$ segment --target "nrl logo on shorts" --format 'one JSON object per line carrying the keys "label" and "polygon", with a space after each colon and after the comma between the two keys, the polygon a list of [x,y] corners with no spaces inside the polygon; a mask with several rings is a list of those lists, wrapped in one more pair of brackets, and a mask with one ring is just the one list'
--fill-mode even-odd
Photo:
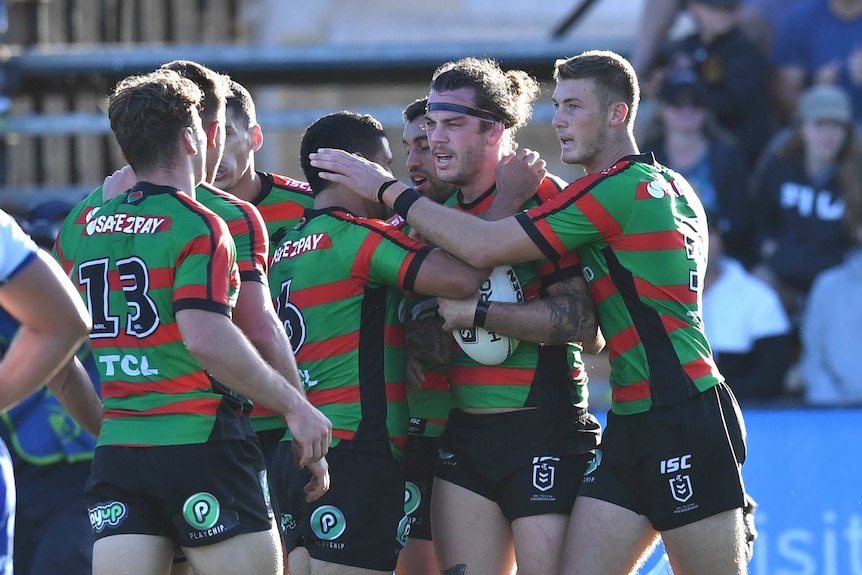
{"label": "nrl logo on shorts", "polygon": [[540,491],[547,491],[554,487],[555,479],[555,463],[561,460],[557,457],[549,456],[533,457],[533,473],[532,478],[534,487]]}
{"label": "nrl logo on shorts", "polygon": [[682,503],[686,502],[692,497],[693,493],[690,476],[688,475],[677,475],[676,477],[669,479],[669,483],[672,496],[674,499]]}

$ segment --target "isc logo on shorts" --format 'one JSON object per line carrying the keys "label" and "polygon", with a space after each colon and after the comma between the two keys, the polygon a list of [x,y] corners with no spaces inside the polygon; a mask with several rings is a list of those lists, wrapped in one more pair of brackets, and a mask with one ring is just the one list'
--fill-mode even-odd
{"label": "isc logo on shorts", "polygon": [[687,469],[691,468],[691,454],[687,454],[680,457],[675,457],[661,461],[661,474],[674,473],[682,469]]}

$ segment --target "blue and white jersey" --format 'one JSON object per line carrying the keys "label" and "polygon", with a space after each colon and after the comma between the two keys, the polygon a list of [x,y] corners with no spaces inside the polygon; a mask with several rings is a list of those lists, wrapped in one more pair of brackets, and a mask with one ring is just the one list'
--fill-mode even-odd
{"label": "blue and white jersey", "polygon": [[26,234],[12,217],[4,211],[0,209],[0,285],[4,284],[22,270],[35,258],[38,250],[36,243]]}

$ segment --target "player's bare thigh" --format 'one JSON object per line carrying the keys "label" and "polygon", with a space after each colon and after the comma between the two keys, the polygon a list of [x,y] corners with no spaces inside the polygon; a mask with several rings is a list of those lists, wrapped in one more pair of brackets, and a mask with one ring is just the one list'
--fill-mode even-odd
{"label": "player's bare thigh", "polygon": [[436,553],[433,541],[422,539],[409,538],[405,547],[399,555],[398,562],[396,569],[396,575],[439,575],[439,569],[437,566]]}
{"label": "player's bare thigh", "polygon": [[432,500],[432,532],[437,551],[439,570],[444,573],[459,573],[452,570],[463,564],[470,575],[509,575],[514,565],[514,550],[510,526],[496,503],[451,482],[435,478]]}
{"label": "player's bare thigh", "polygon": [[282,549],[278,533],[273,523],[271,530],[241,534],[221,542],[201,547],[184,547],[183,551],[196,575],[234,575],[238,573],[253,573],[263,575],[281,575],[283,570]]}
{"label": "player's bare thigh", "polygon": [[577,497],[569,523],[563,550],[561,574],[566,575],[578,575],[588,573],[592,575],[628,575],[636,565],[643,561],[656,543],[658,535],[645,517],[623,507],[601,500],[588,497]]}
{"label": "player's bare thigh", "polygon": [[150,535],[134,534],[120,534],[99,539],[95,542],[93,550],[93,575],[163,575],[169,572],[173,560],[174,542],[168,538]]}
{"label": "player's bare thigh", "polygon": [[662,532],[662,539],[675,575],[744,575],[747,571],[747,562],[745,558],[745,539],[741,508],[717,514],[682,527]]}
{"label": "player's bare thigh", "polygon": [[558,575],[560,571],[562,552],[569,520],[569,515],[563,514],[546,514],[518,518],[511,523],[518,571],[522,575]]}

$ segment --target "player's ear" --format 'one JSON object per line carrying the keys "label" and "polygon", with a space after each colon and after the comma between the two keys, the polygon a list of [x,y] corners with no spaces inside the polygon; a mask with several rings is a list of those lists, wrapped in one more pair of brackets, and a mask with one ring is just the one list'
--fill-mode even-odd
{"label": "player's ear", "polygon": [[202,151],[199,148],[199,142],[196,136],[195,131],[192,127],[185,127],[182,133],[182,141],[183,149],[190,155],[196,155]]}
{"label": "player's ear", "polygon": [[263,144],[264,140],[263,134],[261,126],[256,124],[252,128],[251,132],[252,142],[252,151],[256,152],[260,150]]}
{"label": "player's ear", "polygon": [[629,114],[629,106],[623,102],[615,102],[611,107],[609,115],[609,124],[613,127],[617,127],[625,124]]}
{"label": "player's ear", "polygon": [[205,130],[206,136],[207,147],[211,149],[218,149],[219,145],[219,136],[221,125],[220,121],[217,119],[211,122],[207,125]]}
{"label": "player's ear", "polygon": [[488,122],[491,124],[491,128],[486,132],[486,140],[489,145],[492,146],[496,145],[502,138],[505,132],[505,128],[501,122]]}

